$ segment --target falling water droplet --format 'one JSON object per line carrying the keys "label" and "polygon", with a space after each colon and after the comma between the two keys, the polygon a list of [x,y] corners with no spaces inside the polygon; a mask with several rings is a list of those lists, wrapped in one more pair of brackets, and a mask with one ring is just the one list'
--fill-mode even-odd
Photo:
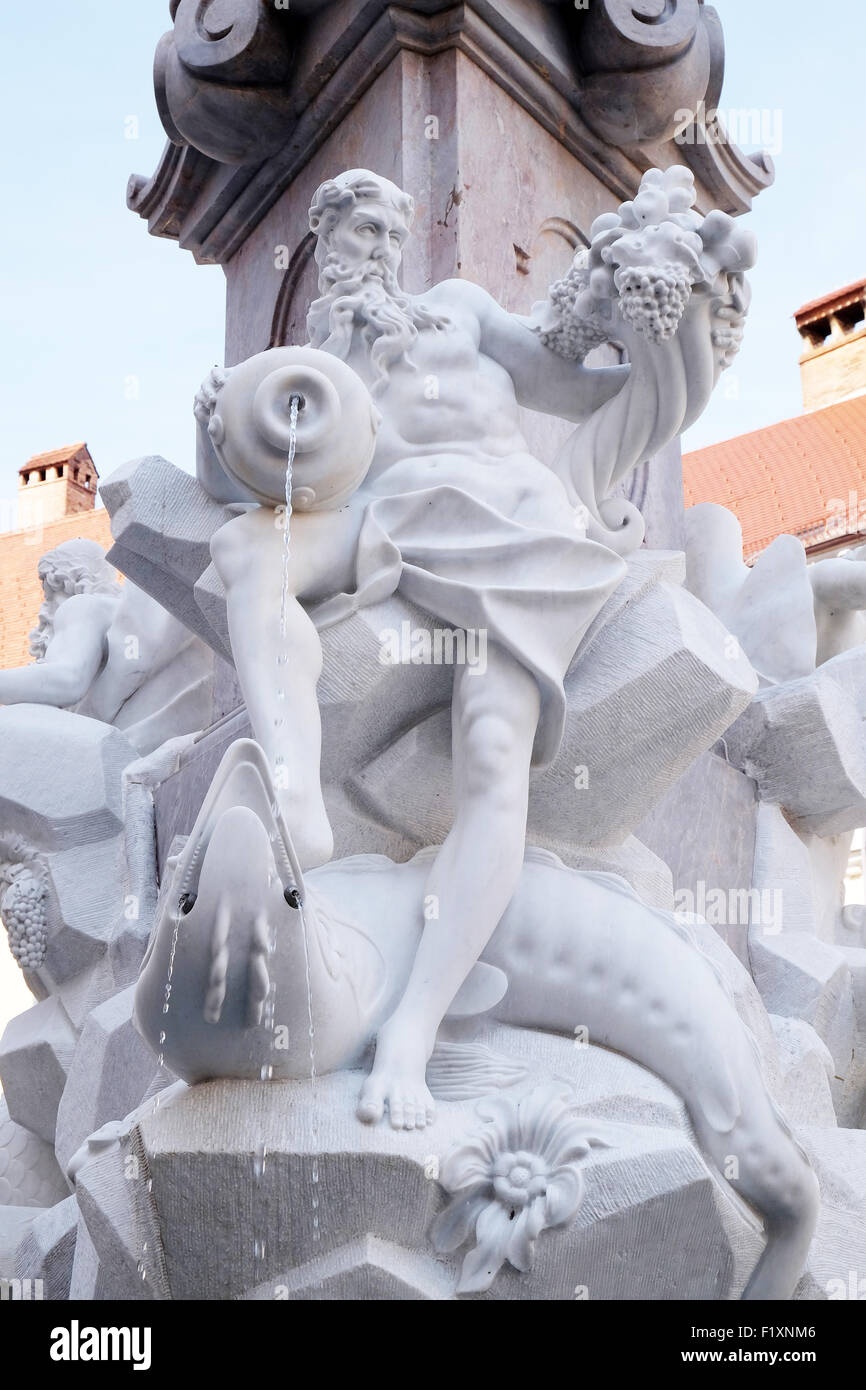
{"label": "falling water droplet", "polygon": [[[177,904],[169,956],[164,994],[163,1015],[168,1014],[170,1007],[173,973],[182,919],[191,908],[194,901],[194,895],[185,894],[180,897]],[[161,1030],[159,1034],[160,1050],[157,1057],[159,1069],[164,1066],[164,1055],[162,1048],[166,1041],[166,1030]],[[161,1105],[161,1093],[157,1092],[153,1099],[152,1115],[156,1115]],[[138,1273],[143,1281],[148,1278],[143,1258],[137,1264]],[[152,1194],[153,1179],[148,1177],[145,1184],[147,1193]],[[148,1247],[146,1240],[142,1246],[142,1257],[146,1254]]]}
{"label": "falling water droplet", "polygon": [[297,422],[301,399],[299,395],[295,394],[291,396],[290,409],[289,449],[287,459],[285,482],[285,522],[283,556],[283,577],[280,616],[280,635],[285,637],[287,621],[292,503],[293,468],[297,443]]}
{"label": "falling water droplet", "polygon": [[301,902],[298,909],[301,917],[309,1025],[308,1032],[309,1039],[310,1073],[312,1091],[311,1100],[311,1124],[310,1135],[313,1154],[311,1176],[313,1187],[312,1197],[313,1221],[313,1240],[318,1241],[320,1237],[318,1209],[319,1205],[319,1188],[318,1131],[316,1116],[316,1079],[315,1032],[307,923],[304,906]]}

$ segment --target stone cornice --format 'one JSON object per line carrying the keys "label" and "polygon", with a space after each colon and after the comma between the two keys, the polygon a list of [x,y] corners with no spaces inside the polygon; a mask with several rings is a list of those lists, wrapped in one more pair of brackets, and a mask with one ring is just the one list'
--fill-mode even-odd
{"label": "stone cornice", "polygon": [[709,201],[733,213],[748,209],[755,194],[772,182],[772,167],[748,158],[730,144],[704,142],[699,128],[694,143],[625,147],[606,142],[580,115],[581,79],[555,5],[540,5],[531,25],[516,0],[475,0],[443,9],[440,0],[424,0],[409,7],[372,0],[360,5],[350,0],[336,0],[302,32],[295,52],[291,82],[291,113],[280,147],[266,158],[249,164],[224,164],[190,146],[168,145],[153,177],[130,180],[128,205],[147,220],[151,234],[174,238],[201,263],[226,263],[305,165],[401,50],[431,55],[455,49],[468,57],[598,177],[617,200],[633,195],[643,170],[662,156],[665,163],[687,162],[694,170]]}

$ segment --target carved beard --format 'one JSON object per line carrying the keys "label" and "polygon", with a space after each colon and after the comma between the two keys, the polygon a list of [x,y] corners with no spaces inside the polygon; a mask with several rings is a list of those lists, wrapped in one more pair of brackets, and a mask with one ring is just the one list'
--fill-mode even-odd
{"label": "carved beard", "polygon": [[336,252],[328,252],[320,271],[319,288],[321,297],[311,305],[307,319],[307,329],[311,346],[345,359],[349,356],[356,328],[360,327],[362,339],[374,370],[373,392],[381,391],[388,384],[391,368],[400,360],[414,370],[409,354],[421,329],[443,329],[450,321],[414,303],[400,288],[394,272],[382,261],[368,261],[354,268],[341,261]]}
{"label": "carved beard", "polygon": [[38,626],[28,634],[30,655],[38,662],[43,660],[54,633],[56,613],[67,595],[55,591],[47,593],[38,613]]}

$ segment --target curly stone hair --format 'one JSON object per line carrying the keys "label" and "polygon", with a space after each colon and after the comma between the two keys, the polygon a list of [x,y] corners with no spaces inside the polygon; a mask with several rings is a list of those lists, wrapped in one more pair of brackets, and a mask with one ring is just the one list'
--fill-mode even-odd
{"label": "curly stone hair", "polygon": [[44,656],[54,628],[54,615],[58,603],[71,596],[81,594],[103,594],[112,595],[118,593],[118,575],[116,570],[107,560],[104,550],[97,542],[81,538],[65,542],[43,555],[39,562],[38,571],[46,601],[40,610],[38,626],[29,635],[30,653],[38,661]]}
{"label": "curly stone hair", "polygon": [[415,209],[414,199],[387,179],[368,170],[357,169],[348,171],[320,185],[315,194],[309,212],[310,230],[319,237],[319,247],[323,247],[341,216],[358,202],[364,200],[390,203],[405,219],[407,226],[411,226]]}

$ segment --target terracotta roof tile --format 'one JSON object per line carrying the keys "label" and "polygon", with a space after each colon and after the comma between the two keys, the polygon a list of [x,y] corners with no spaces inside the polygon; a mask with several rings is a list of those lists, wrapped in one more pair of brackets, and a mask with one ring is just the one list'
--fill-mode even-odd
{"label": "terracotta roof tile", "polygon": [[726,506],[738,516],[743,527],[745,555],[755,555],[781,533],[799,535],[808,546],[829,538],[825,531],[828,521],[848,507],[853,492],[854,516],[862,506],[866,518],[866,398],[864,394],[685,455],[683,462],[686,506],[712,501]]}
{"label": "terracotta roof tile", "polygon": [[840,289],[808,302],[795,312],[794,317],[798,322],[806,317],[818,315],[820,311],[828,311],[841,301],[851,299],[856,300],[866,288],[866,277]]}
{"label": "terracotta roof tile", "polygon": [[67,461],[83,450],[92,462],[92,458],[84,441],[34,455],[22,466],[19,472],[36,467],[52,466]]}

